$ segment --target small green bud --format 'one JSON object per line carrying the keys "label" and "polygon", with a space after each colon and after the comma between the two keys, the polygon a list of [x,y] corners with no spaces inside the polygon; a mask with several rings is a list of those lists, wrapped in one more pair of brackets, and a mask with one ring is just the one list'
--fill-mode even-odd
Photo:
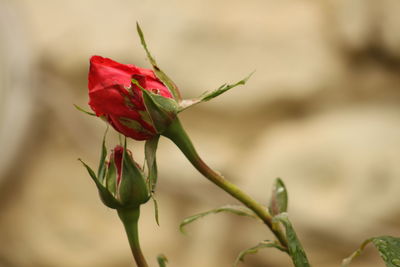
{"label": "small green bud", "polygon": [[143,171],[133,159],[130,151],[125,148],[121,146],[116,146],[113,151],[112,155],[110,156],[114,158],[117,173],[116,186],[117,190],[115,195],[122,205],[127,206],[138,206],[148,201],[149,199],[149,194],[147,186],[145,181],[145,177]]}
{"label": "small green bud", "polygon": [[135,208],[148,201],[150,197],[143,172],[136,162],[132,159],[132,153],[124,147],[118,145],[113,149],[108,162],[104,161],[107,155],[105,147],[103,142],[103,149],[100,161],[99,171],[97,175],[83,162],[90,175],[95,182],[100,194],[101,199],[106,206],[116,209],[125,208]]}

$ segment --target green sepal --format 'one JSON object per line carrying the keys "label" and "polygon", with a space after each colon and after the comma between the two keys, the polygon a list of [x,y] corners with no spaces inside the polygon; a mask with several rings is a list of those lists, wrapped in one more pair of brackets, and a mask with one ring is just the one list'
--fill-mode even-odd
{"label": "green sepal", "polygon": [[170,98],[165,97],[151,92],[142,88],[141,89],[143,95],[144,103],[152,121],[154,126],[159,134],[166,130],[173,120],[175,120],[178,110],[178,106],[175,100]]}
{"label": "green sepal", "polygon": [[148,175],[147,180],[149,191],[153,194],[155,190],[155,188],[157,181],[158,174],[156,158],[156,152],[159,140],[159,135],[157,135],[152,138],[146,141],[145,146],[145,157],[148,169]]}
{"label": "green sepal", "polygon": [[167,264],[168,260],[165,255],[161,254],[157,256],[157,261],[159,265],[159,267],[166,267],[166,262]]}
{"label": "green sepal", "polygon": [[284,252],[287,251],[275,241],[268,240],[264,240],[255,246],[242,251],[239,254],[235,261],[233,266],[236,267],[240,261],[244,262],[244,257],[249,254],[255,254],[259,251],[258,250],[265,248],[276,248]]}
{"label": "green sepal", "polygon": [[159,212],[158,203],[155,197],[154,198],[154,194],[152,194],[151,197],[153,201],[154,209],[155,220],[158,226],[160,225],[159,220]]}
{"label": "green sepal", "polygon": [[273,217],[283,212],[287,212],[288,204],[288,193],[284,183],[280,178],[276,178],[275,182],[273,187],[272,194],[269,205],[269,211]]}
{"label": "green sepal", "polygon": [[108,167],[104,182],[105,186],[110,193],[115,197],[117,198],[117,175],[118,177],[117,169],[115,163],[114,157],[110,157],[109,167]]}
{"label": "green sepal", "polygon": [[97,115],[95,113],[87,111],[81,107],[75,104],[74,103],[74,107],[79,111],[91,116],[96,116],[97,118]]}
{"label": "green sepal", "polygon": [[222,212],[227,212],[235,214],[241,216],[246,216],[256,218],[258,218],[251,210],[246,207],[237,205],[224,205],[224,206],[217,208],[204,212],[194,215],[188,217],[183,220],[180,225],[179,228],[182,233],[185,233],[184,228],[187,225],[197,220],[210,214],[214,214]]}
{"label": "green sepal", "polygon": [[146,203],[149,199],[149,195],[143,173],[139,167],[133,160],[130,155],[128,155],[126,147],[126,140],[125,138],[124,150],[123,154],[122,167],[121,181],[118,187],[118,198],[121,203],[124,207],[137,207],[141,204]]}
{"label": "green sepal", "polygon": [[310,267],[307,257],[303,248],[301,244],[291,223],[288,218],[288,214],[285,212],[273,217],[273,223],[279,222],[282,223],[285,228],[287,240],[288,242],[288,250],[295,267]]}
{"label": "green sepal", "polygon": [[120,204],[117,199],[115,199],[112,195],[99,181],[96,176],[95,172],[84,162],[80,159],[79,160],[84,166],[87,170],[90,176],[95,183],[98,189],[100,197],[103,203],[107,206],[111,208],[115,209],[120,207]]}
{"label": "green sepal", "polygon": [[155,218],[157,225],[159,225],[159,220],[158,205],[157,201],[154,196],[155,189],[157,181],[158,173],[156,157],[156,152],[159,140],[160,135],[158,135],[146,141],[145,146],[145,157],[147,165],[148,170],[147,183],[150,194],[153,201]]}
{"label": "green sepal", "polygon": [[381,236],[379,237],[374,237],[366,240],[361,244],[360,248],[353,253],[348,257],[342,261],[342,267],[347,267],[355,257],[359,256],[367,245],[372,242],[378,250],[381,257],[385,263],[387,267],[400,267],[400,238],[389,236]]}
{"label": "green sepal", "polygon": [[233,84],[224,84],[222,85],[218,88],[212,91],[207,91],[197,98],[193,99],[182,100],[179,104],[179,109],[178,113],[190,107],[199,103],[208,101],[222,94],[231,89],[240,85],[244,85],[252,75],[255,72],[253,72],[250,74],[245,78]]}
{"label": "green sepal", "polygon": [[108,131],[108,125],[107,128],[103,137],[102,146],[102,150],[101,152],[100,159],[97,176],[100,183],[104,183],[104,179],[106,170],[106,164],[105,160],[107,156],[107,149],[105,143],[106,139],[106,135]]}
{"label": "green sepal", "polygon": [[[152,124],[152,120],[151,120],[150,116],[146,110],[138,110],[138,114],[139,113],[142,120],[149,124]],[[147,128],[146,130],[148,131]]]}
{"label": "green sepal", "polygon": [[156,75],[163,83],[169,90],[172,94],[177,102],[180,102],[182,98],[180,94],[179,90],[176,85],[159,67],[156,62],[156,61],[149,51],[145,40],[144,35],[140,27],[139,23],[136,24],[138,34],[141,41],[141,43],[152,66]]}

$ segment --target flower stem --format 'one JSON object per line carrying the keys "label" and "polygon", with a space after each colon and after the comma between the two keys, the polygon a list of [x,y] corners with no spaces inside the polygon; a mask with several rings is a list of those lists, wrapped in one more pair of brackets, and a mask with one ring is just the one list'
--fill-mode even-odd
{"label": "flower stem", "polygon": [[132,209],[118,209],[118,214],[125,228],[125,229],[131,249],[133,255],[136,263],[138,267],[148,267],[148,266],[140,248],[138,232],[138,223],[140,212],[140,208],[139,207]]}
{"label": "flower stem", "polygon": [[171,123],[171,124],[167,130],[162,134],[173,141],[180,149],[195,168],[209,180],[246,206],[254,212],[269,228],[274,234],[282,246],[287,252],[287,241],[285,236],[279,227],[275,227],[272,222],[272,218],[267,209],[245,193],[238,187],[234,184],[225,179],[222,175],[210,168],[200,157],[196,151],[189,137],[183,128],[178,118]]}

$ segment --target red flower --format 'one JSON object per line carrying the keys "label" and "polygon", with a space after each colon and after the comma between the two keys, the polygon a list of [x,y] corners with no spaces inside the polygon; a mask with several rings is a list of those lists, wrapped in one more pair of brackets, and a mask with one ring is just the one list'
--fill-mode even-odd
{"label": "red flower", "polygon": [[138,140],[147,140],[157,134],[155,127],[145,106],[141,89],[135,84],[132,83],[132,79],[136,80],[142,88],[151,92],[162,96],[166,98],[172,98],[172,95],[166,86],[157,78],[152,70],[140,68],[130,64],[122,64],[108,58],[104,58],[100,56],[92,56],[90,60],[89,81],[89,104],[97,116],[105,118],[117,131],[128,137]]}

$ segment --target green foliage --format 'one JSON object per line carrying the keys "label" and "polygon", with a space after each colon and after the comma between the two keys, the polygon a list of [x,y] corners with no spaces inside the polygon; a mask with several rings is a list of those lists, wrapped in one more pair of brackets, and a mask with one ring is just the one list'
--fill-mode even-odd
{"label": "green foliage", "polygon": [[360,248],[353,253],[347,258],[342,261],[342,267],[347,267],[355,257],[359,256],[367,245],[372,242],[378,250],[381,257],[385,263],[387,267],[400,267],[400,238],[393,237],[389,236],[381,236],[379,237],[374,237],[366,240],[361,244]]}
{"label": "green foliage", "polygon": [[255,246],[242,251],[239,254],[235,261],[234,266],[235,267],[237,266],[240,261],[244,261],[244,257],[249,254],[255,254],[259,251],[258,250],[265,248],[272,248],[270,247],[276,248],[282,251],[285,251],[285,249],[279,245],[276,241],[266,240],[264,240]]}
{"label": "green foliage", "polygon": [[287,213],[286,214],[285,212],[278,215],[273,218],[273,221],[282,223],[285,228],[288,245],[289,253],[295,266],[296,267],[310,267],[307,257],[303,248],[290,221],[289,221]]}
{"label": "green foliage", "polygon": [[210,214],[214,214],[222,212],[228,212],[241,216],[246,216],[256,218],[258,217],[249,209],[243,206],[233,205],[224,205],[224,206],[204,212],[185,218],[181,223],[179,227],[181,232],[185,234],[184,228],[186,225],[191,223],[197,220]]}

